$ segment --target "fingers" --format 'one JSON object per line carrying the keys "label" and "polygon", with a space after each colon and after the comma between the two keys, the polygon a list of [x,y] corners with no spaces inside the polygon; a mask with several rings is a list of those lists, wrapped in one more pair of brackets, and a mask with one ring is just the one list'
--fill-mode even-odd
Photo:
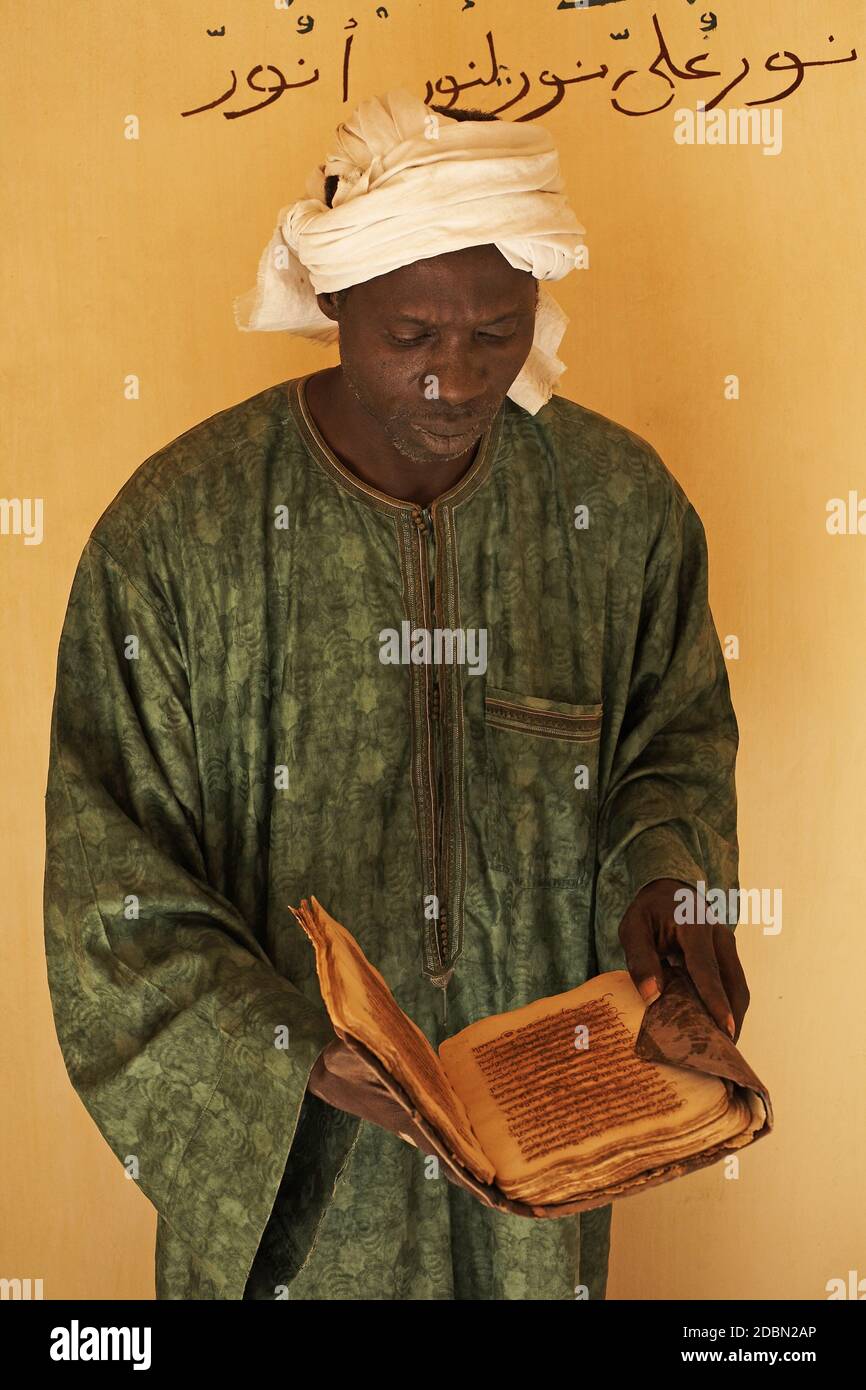
{"label": "fingers", "polygon": [[664,978],[660,960],[656,949],[652,922],[644,910],[633,903],[626,912],[619,929],[619,937],[624,951],[628,971],[635,986],[643,999],[649,1004],[660,995]]}
{"label": "fingers", "polygon": [[418,1147],[423,1147],[409,1113],[393,1096],[365,1059],[341,1041],[328,1045],[323,1054],[327,1073],[315,1092],[319,1098],[336,1107],[398,1135]]}
{"label": "fingers", "polygon": [[341,1039],[328,1045],[322,1055],[324,1064],[330,1074],[347,1082],[355,1084],[365,1082],[371,1077],[370,1069],[361,1057]]}
{"label": "fingers", "polygon": [[732,1005],[722,979],[715,951],[715,927],[708,924],[689,924],[678,927],[678,935],[686,963],[686,968],[697,991],[714,1021],[733,1039],[736,1032],[736,1022]]}
{"label": "fingers", "polygon": [[735,1024],[734,1041],[738,1039],[750,1000],[750,994],[743,968],[738,956],[734,932],[730,927],[719,924],[714,927],[714,947],[721,977],[727,996],[730,1001]]}
{"label": "fingers", "polygon": [[653,978],[657,979],[659,990],[665,988],[660,956],[684,967],[705,1007],[716,1024],[734,1040],[738,1038],[749,1002],[749,993],[743,969],[738,957],[733,931],[708,912],[706,922],[684,923],[676,919],[673,905],[679,880],[659,879],[645,885],[628,909],[620,926],[620,939],[633,983],[649,1004],[656,996]]}

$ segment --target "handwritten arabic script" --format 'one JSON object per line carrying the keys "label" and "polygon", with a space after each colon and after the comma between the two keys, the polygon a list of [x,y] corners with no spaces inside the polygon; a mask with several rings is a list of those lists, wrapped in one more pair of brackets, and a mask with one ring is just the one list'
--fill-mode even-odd
{"label": "handwritten arabic script", "polygon": [[[534,74],[521,67],[513,76],[511,67],[497,59],[493,30],[487,30],[483,75],[476,75],[479,66],[473,58],[466,65],[472,76],[460,82],[451,72],[427,80],[422,100],[443,109],[463,104],[467,92],[478,93],[470,104],[496,116],[509,112],[509,119],[521,122],[542,119],[563,102],[569,89],[611,78],[608,90],[611,108],[627,117],[651,116],[667,109],[675,99],[681,84],[712,83],[712,88],[695,88],[696,102],[707,113],[714,109],[754,72],[752,62],[744,56],[739,70],[730,75],[707,66],[711,57],[707,50],[678,62],[672,52],[656,13],[651,16],[655,56],[648,65],[626,66],[614,76],[605,62],[592,71],[583,71],[582,59],[574,61],[575,75],[564,75],[546,67]],[[797,92],[810,68],[839,66],[859,59],[855,48],[843,56],[805,59],[787,49],[770,54],[763,62],[764,72],[785,75],[781,83],[753,83],[756,94],[742,104],[748,106],[777,105]],[[310,87],[322,79],[320,66],[311,69],[305,57],[298,58],[295,66],[303,71],[292,81],[275,64],[254,65],[243,80],[247,89],[262,99],[220,112],[228,121],[251,115],[278,101],[288,92]],[[350,101],[351,52],[358,23],[353,17],[347,22],[340,67],[342,102]],[[184,118],[216,110],[235,100],[242,86],[233,68],[229,85],[215,99],[180,113]],[[645,93],[647,76],[660,84],[658,94],[649,104],[638,103],[635,87]],[[718,25],[714,12],[700,15],[700,29],[705,39]],[[299,14],[297,36],[309,35],[314,29],[313,16]],[[576,9],[617,0],[589,0],[582,4],[561,0],[559,9]],[[609,37],[619,43],[632,39],[628,28]],[[390,18],[386,6],[375,9],[375,20],[382,22]],[[207,32],[211,37],[225,38],[225,28]],[[827,44],[835,44],[835,36],[829,35]]]}

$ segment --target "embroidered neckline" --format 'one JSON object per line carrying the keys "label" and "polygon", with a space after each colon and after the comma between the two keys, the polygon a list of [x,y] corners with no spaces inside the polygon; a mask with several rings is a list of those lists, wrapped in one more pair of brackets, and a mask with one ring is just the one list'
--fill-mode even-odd
{"label": "embroidered neckline", "polygon": [[[310,413],[305,394],[305,385],[315,373],[309,373],[284,383],[285,398],[303,439],[313,459],[346,491],[381,511],[418,511],[418,503],[391,497],[361,480],[340,461],[329,447],[317,427]],[[434,501],[437,509],[464,501],[475,492],[488,476],[499,445],[506,406],[504,400],[492,423],[481,437],[475,457],[469,469],[454,486]]]}

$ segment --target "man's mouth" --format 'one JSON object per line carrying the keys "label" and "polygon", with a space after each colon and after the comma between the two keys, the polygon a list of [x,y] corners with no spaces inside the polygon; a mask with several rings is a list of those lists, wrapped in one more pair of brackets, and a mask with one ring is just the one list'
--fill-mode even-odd
{"label": "man's mouth", "polygon": [[460,429],[445,431],[440,429],[434,430],[413,421],[413,428],[434,439],[448,441],[458,441],[471,436],[476,437],[484,431],[484,422],[477,422]]}

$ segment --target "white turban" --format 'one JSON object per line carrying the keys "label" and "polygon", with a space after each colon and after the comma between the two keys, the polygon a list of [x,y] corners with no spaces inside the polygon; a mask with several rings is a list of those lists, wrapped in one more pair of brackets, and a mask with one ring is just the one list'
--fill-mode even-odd
{"label": "white turban", "polygon": [[[574,268],[585,231],[565,201],[556,145],[539,125],[494,121],[461,121],[440,115],[402,88],[361,103],[351,119],[336,129],[337,150],[308,177],[307,197],[281,210],[275,232],[260,258],[256,287],[234,301],[235,322],[244,331],[285,331],[329,344],[338,339],[338,326],[317,307],[316,294],[348,288],[421,259],[491,242],[512,266],[542,280],[559,280]],[[569,319],[546,289],[540,286],[533,344],[525,364],[507,395],[533,415],[549,400],[555,383],[566,367],[555,354]],[[339,175],[331,209],[325,203],[325,177]]]}

